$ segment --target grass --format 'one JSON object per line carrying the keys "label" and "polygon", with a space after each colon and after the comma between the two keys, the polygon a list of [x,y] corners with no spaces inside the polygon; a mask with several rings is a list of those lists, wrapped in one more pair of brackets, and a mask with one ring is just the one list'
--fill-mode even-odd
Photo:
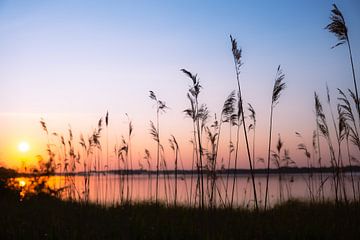
{"label": "grass", "polygon": [[0,239],[356,239],[360,234],[358,223],[360,219],[360,204],[356,203],[347,205],[343,204],[336,205],[330,202],[312,204],[294,201],[284,203],[266,211],[261,210],[257,212],[244,209],[235,209],[225,208],[204,210],[186,207],[167,207],[150,203],[134,203],[130,205],[126,205],[107,207],[91,204],[83,204],[76,202],[64,201],[42,194],[19,202],[15,192],[3,190],[1,194],[0,203],[1,212],[0,219]]}
{"label": "grass", "polygon": [[279,65],[277,69],[275,81],[273,89],[272,100],[271,102],[269,126],[269,141],[268,148],[267,169],[267,177],[265,195],[265,209],[267,208],[269,191],[269,178],[270,162],[271,144],[272,140],[273,120],[273,111],[279,100],[281,92],[285,89],[286,85],[283,81],[285,77],[285,76],[282,72],[282,70]]}
{"label": "grass", "polygon": [[[243,105],[243,101],[241,88],[240,81],[240,69],[243,64],[242,59],[242,49],[238,47],[237,41],[230,34],[230,38],[232,45],[232,50],[233,56],[236,75],[237,84],[238,88],[238,106],[237,127],[238,125],[237,134],[236,148],[235,157],[235,161],[234,166],[236,170],[237,166],[237,162],[239,142],[239,132],[240,124],[242,123],[243,127],[244,135],[246,146],[247,153],[251,176],[252,182],[253,191],[255,206],[258,210],[258,204],[256,188],[251,157],[246,127],[244,112]],[[233,187],[232,192],[231,202],[231,206],[233,205],[235,181],[236,179],[234,175]],[[241,123],[240,121],[241,117]]]}

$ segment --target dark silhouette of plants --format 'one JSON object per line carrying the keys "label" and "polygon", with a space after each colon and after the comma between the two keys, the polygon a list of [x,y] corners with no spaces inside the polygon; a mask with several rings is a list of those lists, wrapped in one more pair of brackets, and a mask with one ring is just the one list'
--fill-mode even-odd
{"label": "dark silhouette of plants", "polygon": [[208,186],[209,192],[209,204],[210,208],[214,207],[215,206],[214,199],[214,193],[216,181],[216,156],[217,146],[216,142],[217,142],[219,136],[217,132],[219,131],[219,125],[217,120],[216,119],[214,123],[211,127],[215,130],[212,131],[208,126],[205,130],[207,134],[207,138],[210,144],[210,145],[209,149],[205,149],[205,151],[207,159],[207,164],[206,166],[209,180],[208,183],[210,182],[210,190]]}
{"label": "dark silhouette of plants", "polygon": [[[349,141],[356,147],[360,150],[360,142],[358,130],[357,125],[355,120],[350,102],[345,94],[342,90],[338,89],[340,97],[338,97],[339,103],[337,107],[339,116],[339,126],[343,126],[343,133],[341,137],[342,140],[346,139],[346,146],[348,161],[350,167],[350,171],[354,200],[356,200],[356,195],[354,179],[352,167],[352,157],[350,154],[349,145]],[[350,89],[349,91],[351,96],[354,96]]]}
{"label": "dark silhouette of plants", "polygon": [[250,113],[250,115],[249,116],[252,121],[248,128],[250,130],[248,131],[253,130],[253,137],[252,152],[253,168],[255,171],[255,145],[256,127],[256,113],[253,107],[249,102],[248,104],[248,109]]}
{"label": "dark silhouette of plants", "polygon": [[317,126],[319,129],[320,134],[321,134],[326,141],[329,149],[330,161],[332,167],[333,173],[333,179],[335,191],[335,195],[336,201],[337,203],[339,199],[338,189],[338,185],[337,176],[338,176],[337,172],[337,168],[336,164],[337,164],[335,153],[331,139],[330,134],[329,128],[327,122],[325,114],[324,114],[322,105],[316,92],[314,93],[315,103],[315,110],[317,122]]}
{"label": "dark silhouette of plants", "polygon": [[148,193],[150,201],[152,201],[152,183],[151,174],[152,176],[151,171],[152,171],[151,166],[151,157],[150,153],[148,149],[145,149],[144,152],[145,152],[144,159],[146,160],[147,164],[148,168],[147,166],[148,176]]}
{"label": "dark silhouette of plants", "polygon": [[268,155],[267,164],[267,175],[266,180],[265,201],[265,211],[267,207],[268,197],[268,191],[270,167],[270,155],[272,135],[273,115],[273,111],[279,100],[282,91],[285,89],[286,85],[283,81],[285,77],[279,65],[276,72],[275,81],[273,89],[271,104],[270,113],[269,135]]}
{"label": "dark silhouette of plants", "polygon": [[187,96],[190,102],[191,108],[184,110],[186,116],[191,117],[193,121],[194,131],[194,142],[196,145],[197,152],[196,155],[197,161],[198,183],[200,182],[200,189],[199,193],[200,197],[200,206],[203,210],[204,206],[204,186],[203,163],[203,150],[201,138],[201,133],[205,123],[208,116],[208,112],[205,105],[199,105],[198,98],[200,91],[201,87],[199,79],[196,74],[194,75],[190,72],[184,69],[181,69],[182,72],[192,80],[193,85],[189,88]]}
{"label": "dark silhouette of plants", "polygon": [[311,163],[311,154],[308,149],[305,143],[304,143],[302,135],[300,133],[296,132],[297,137],[301,138],[302,140],[302,142],[298,144],[297,149],[301,151],[303,151],[307,161],[307,167],[309,171],[308,174],[308,179],[306,180],[305,176],[304,178],[308,188],[310,200],[313,201],[315,201],[315,197],[313,187],[313,174],[312,169],[313,167]]}
{"label": "dark silhouette of plants", "polygon": [[149,91],[150,93],[149,97],[154,101],[155,101],[156,107],[156,128],[152,121],[150,121],[150,134],[153,138],[154,141],[157,142],[157,155],[156,174],[156,193],[155,197],[156,205],[158,202],[158,188],[159,174],[160,154],[160,149],[161,145],[160,141],[159,116],[160,113],[164,113],[168,107],[166,105],[164,101],[158,100],[154,92],[153,91]]}
{"label": "dark silhouette of plants", "polygon": [[106,165],[105,167],[107,172],[106,174],[106,178],[105,195],[105,199],[107,199],[108,189],[108,181],[109,163],[109,136],[108,132],[109,118],[109,114],[107,110],[105,117],[106,135]]}
{"label": "dark silhouette of plants", "polygon": [[236,102],[235,91],[232,91],[226,99],[223,105],[223,108],[221,113],[219,130],[219,134],[216,145],[216,159],[217,157],[219,144],[219,140],[221,128],[222,123],[229,123],[229,131],[230,129],[229,137],[230,135],[229,142],[229,153],[228,158],[227,171],[225,189],[225,203],[228,199],[228,185],[230,170],[231,154],[234,150],[234,148],[233,144],[231,140],[231,128],[232,126],[237,124],[237,117],[235,112],[236,106],[235,107]]}
{"label": "dark silhouette of plants", "polygon": [[[130,170],[133,171],[133,162],[131,148],[131,141],[133,129],[133,125],[132,122],[129,117],[127,113],[125,115],[127,116],[128,120],[128,129],[127,142],[128,160],[130,163]],[[135,174],[131,174],[131,178],[130,197],[130,201],[132,197],[133,187],[133,175]]]}
{"label": "dark silhouette of plants", "polygon": [[354,87],[355,93],[355,97],[356,97],[354,102],[358,113],[358,117],[359,123],[360,125],[360,105],[356,79],[354,67],[351,47],[350,40],[348,34],[348,29],[346,25],[345,20],[343,15],[336,5],[337,4],[333,4],[333,9],[331,10],[331,14],[330,18],[331,22],[324,28],[328,30],[328,31],[334,34],[338,40],[338,42],[331,48],[334,48],[341,45],[346,43],[348,47],[349,56],[351,64],[353,80]]}
{"label": "dark silhouette of plants", "polygon": [[176,139],[172,134],[171,137],[169,140],[170,148],[174,151],[175,155],[174,167],[175,177],[175,181],[174,198],[174,206],[178,205],[177,204],[177,189],[178,171],[178,160],[179,150],[179,146]]}
{"label": "dark silhouette of plants", "polygon": [[238,122],[237,139],[235,155],[235,166],[233,186],[231,201],[231,207],[233,204],[234,192],[236,177],[237,159],[238,155],[239,135],[240,121],[240,117],[243,127],[244,134],[246,145],[246,147],[252,182],[253,190],[255,205],[256,210],[258,210],[258,203],[256,189],[254,174],[251,157],[247,134],[247,131],[245,121],[243,105],[243,101],[242,97],[240,81],[240,69],[242,65],[242,50],[238,48],[237,41],[230,34],[230,38],[232,45],[232,50],[235,69],[238,89]]}

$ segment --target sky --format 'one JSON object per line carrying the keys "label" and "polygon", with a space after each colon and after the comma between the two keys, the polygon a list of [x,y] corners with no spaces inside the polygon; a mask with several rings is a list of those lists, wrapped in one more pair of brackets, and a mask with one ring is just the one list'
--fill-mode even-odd
{"label": "sky", "polygon": [[[202,87],[199,101],[206,103],[212,116],[220,114],[224,99],[237,87],[229,34],[236,38],[243,51],[243,63],[240,77],[245,102],[253,105],[257,114],[256,145],[256,157],[266,157],[269,117],[272,89],[277,66],[281,64],[287,85],[274,112],[274,144],[280,135],[298,166],[304,166],[306,162],[301,152],[297,150],[297,143],[305,141],[310,148],[312,132],[315,128],[313,105],[313,95],[316,90],[325,104],[327,83],[335,102],[337,89],[354,88],[346,45],[330,49],[338,40],[324,28],[329,22],[332,1],[135,1],[0,1],[0,166],[19,167],[23,162],[35,164],[38,153],[44,155],[47,139],[39,124],[41,117],[47,122],[49,131],[65,135],[70,125],[78,142],[80,133],[86,137],[90,135],[99,120],[109,110],[109,152],[113,160],[112,147],[121,140],[121,136],[127,134],[128,115],[134,126],[132,153],[135,167],[139,161],[143,164],[144,148],[149,149],[154,159],[156,144],[149,134],[149,121],[155,121],[156,109],[149,97],[150,89],[170,107],[160,117],[161,141],[165,148],[165,154],[171,167],[173,156],[167,140],[172,133],[178,140],[185,167],[191,167],[191,150],[192,122],[181,112],[189,106],[186,94],[191,81],[179,70],[183,68],[198,74]],[[352,46],[356,74],[360,76],[360,2],[356,0],[335,1],[345,17]],[[227,158],[228,133],[223,133],[220,142],[220,158]],[[240,167],[248,168],[243,140],[240,141]],[[31,150],[23,154],[16,149],[21,141],[28,141]],[[302,133],[304,141],[295,136],[295,131]],[[105,146],[106,134],[104,130],[101,143]]]}

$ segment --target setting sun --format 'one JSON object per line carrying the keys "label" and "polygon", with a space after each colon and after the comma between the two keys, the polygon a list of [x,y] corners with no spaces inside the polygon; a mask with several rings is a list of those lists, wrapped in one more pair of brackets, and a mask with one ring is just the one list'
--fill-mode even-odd
{"label": "setting sun", "polygon": [[24,141],[20,142],[18,146],[18,150],[21,152],[25,152],[29,151],[30,147],[28,143]]}

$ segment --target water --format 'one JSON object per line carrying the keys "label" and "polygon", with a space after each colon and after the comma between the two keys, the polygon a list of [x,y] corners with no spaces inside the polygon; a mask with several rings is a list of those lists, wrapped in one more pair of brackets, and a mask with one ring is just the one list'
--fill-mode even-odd
{"label": "water", "polygon": [[[54,189],[61,189],[60,196],[64,199],[69,199],[81,201],[88,201],[105,205],[120,204],[126,201],[132,201],[136,202],[147,201],[155,201],[156,195],[156,175],[131,175],[127,176],[112,174],[94,174],[87,178],[84,176],[51,176],[47,181],[48,186]],[[324,184],[320,189],[321,181],[319,173],[312,176],[305,174],[283,174],[280,181],[279,175],[270,175],[269,184],[269,200],[271,205],[290,199],[296,199],[307,200],[314,199],[318,200],[323,199],[335,200],[335,193],[332,175],[323,173],[322,177]],[[186,175],[179,175],[177,182],[177,204],[188,205],[199,205],[199,198],[196,176]],[[254,200],[250,175],[237,175],[235,179],[235,190],[233,196],[233,200],[234,206],[251,207],[254,205]],[[214,186],[213,197],[213,204],[219,206],[223,206],[230,203],[232,198],[232,187],[234,182],[232,174],[228,179],[226,175],[219,175]],[[174,204],[175,200],[175,179],[174,175],[159,176],[158,197],[159,201],[166,203]],[[258,174],[255,179],[259,204],[263,206],[265,196],[266,180],[266,175]],[[346,174],[344,183],[346,195],[348,199],[353,199],[353,189],[350,174]],[[211,182],[204,179],[205,200],[208,205],[211,193]],[[360,174],[355,173],[355,185],[357,197],[359,193]],[[18,182],[24,185],[24,177]]]}

